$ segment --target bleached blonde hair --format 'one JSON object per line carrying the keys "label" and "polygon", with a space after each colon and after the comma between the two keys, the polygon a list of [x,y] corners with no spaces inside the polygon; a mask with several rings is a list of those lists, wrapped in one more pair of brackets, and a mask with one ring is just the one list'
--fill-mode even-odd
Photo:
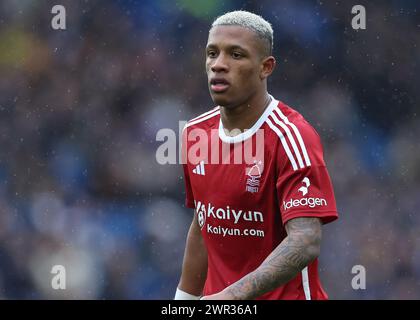
{"label": "bleached blonde hair", "polygon": [[258,36],[260,38],[267,41],[268,45],[268,54],[271,55],[273,48],[273,31],[272,27],[270,23],[260,16],[250,12],[241,10],[237,10],[226,13],[216,18],[212,24],[211,28],[218,26],[228,25],[235,26],[239,26],[250,29],[255,32]]}

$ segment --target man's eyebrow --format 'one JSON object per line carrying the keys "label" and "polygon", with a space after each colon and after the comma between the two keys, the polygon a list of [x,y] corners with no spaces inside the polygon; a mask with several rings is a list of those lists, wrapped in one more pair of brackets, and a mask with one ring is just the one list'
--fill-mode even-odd
{"label": "man's eyebrow", "polygon": [[[228,45],[226,49],[231,50],[235,49],[239,49],[243,51],[248,52],[248,50],[243,47],[239,45]],[[211,43],[206,46],[206,49],[211,49],[218,48],[218,46],[214,44],[211,44]]]}
{"label": "man's eyebrow", "polygon": [[232,45],[228,47],[228,48],[232,50],[233,49],[239,49],[243,51],[248,52],[248,50],[243,47],[239,45]]}
{"label": "man's eyebrow", "polygon": [[213,44],[211,44],[211,43],[207,45],[206,48],[206,49],[211,48],[216,48],[217,46]]}

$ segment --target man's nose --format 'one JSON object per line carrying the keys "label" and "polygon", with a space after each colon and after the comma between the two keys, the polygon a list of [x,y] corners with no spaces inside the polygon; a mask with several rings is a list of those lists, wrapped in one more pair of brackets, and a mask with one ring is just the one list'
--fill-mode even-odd
{"label": "man's nose", "polygon": [[211,66],[211,71],[216,73],[219,72],[226,72],[228,71],[228,67],[226,59],[226,57],[224,54],[220,53],[215,60],[214,60],[212,65]]}

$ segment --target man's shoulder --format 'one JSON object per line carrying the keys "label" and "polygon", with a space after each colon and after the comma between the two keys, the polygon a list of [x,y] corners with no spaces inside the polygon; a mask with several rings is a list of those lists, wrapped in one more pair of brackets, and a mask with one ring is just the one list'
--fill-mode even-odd
{"label": "man's shoulder", "polygon": [[285,159],[289,159],[294,170],[308,166],[315,162],[316,164],[320,161],[312,161],[319,159],[319,155],[322,155],[322,145],[320,137],[318,133],[312,125],[297,111],[283,102],[279,101],[272,111],[267,121],[272,134],[270,136],[279,141],[277,145],[281,153],[285,155]]}
{"label": "man's shoulder", "polygon": [[281,101],[278,101],[277,105],[274,108],[269,117],[270,121],[283,132],[286,133],[292,132],[296,137],[298,139],[302,137],[310,140],[314,139],[318,140],[319,136],[316,130],[305,118],[302,114],[292,107]]}
{"label": "man's shoulder", "polygon": [[206,129],[215,127],[218,124],[220,112],[220,108],[221,107],[217,106],[208,111],[203,113],[196,117],[190,120],[186,123],[185,128],[197,128]]}
{"label": "man's shoulder", "polygon": [[280,100],[276,108],[277,114],[279,118],[286,122],[290,122],[299,127],[308,127],[306,126],[312,127],[302,114],[293,107],[292,107],[281,101]]}

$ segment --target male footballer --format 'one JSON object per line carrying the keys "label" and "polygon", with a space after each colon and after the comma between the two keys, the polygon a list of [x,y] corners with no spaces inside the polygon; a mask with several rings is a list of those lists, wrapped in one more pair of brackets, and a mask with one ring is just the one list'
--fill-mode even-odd
{"label": "male footballer", "polygon": [[[183,153],[189,158],[183,166],[186,186],[186,206],[195,209],[193,220],[188,233],[181,275],[174,299],[215,299],[219,300],[266,299],[329,299],[319,280],[318,265],[323,225],[338,218],[332,184],[323,157],[323,150],[319,136],[312,126],[296,111],[269,94],[267,90],[267,79],[273,71],[277,62],[272,55],[273,45],[273,31],[271,25],[260,16],[244,11],[233,11],[218,17],[210,28],[206,50],[206,69],[210,94],[214,103],[217,107],[189,121],[184,129]],[[197,143],[197,136],[201,137],[200,144],[207,143],[209,152],[191,152]],[[239,151],[243,161],[236,161],[238,152],[247,142],[251,142],[252,156],[245,157],[246,150]],[[196,154],[194,161],[190,160],[190,154]]]}

